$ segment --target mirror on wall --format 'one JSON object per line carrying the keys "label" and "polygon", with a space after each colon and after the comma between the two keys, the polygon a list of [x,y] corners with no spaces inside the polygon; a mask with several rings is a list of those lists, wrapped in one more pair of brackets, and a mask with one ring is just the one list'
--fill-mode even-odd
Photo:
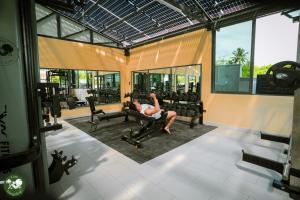
{"label": "mirror on wall", "polygon": [[120,103],[120,72],[116,71],[106,71],[84,70],[62,69],[40,69],[40,76],[41,82],[48,83],[58,83],[60,90],[60,100],[62,108],[67,108],[71,109],[87,105],[86,97],[90,96],[94,96],[96,105],[100,105],[116,103]]}
{"label": "mirror on wall", "polygon": [[179,93],[194,92],[200,92],[201,86],[201,65],[193,65],[174,67],[162,68],[137,71],[132,71],[132,89],[137,90],[143,92],[153,91],[166,92],[175,92]]}

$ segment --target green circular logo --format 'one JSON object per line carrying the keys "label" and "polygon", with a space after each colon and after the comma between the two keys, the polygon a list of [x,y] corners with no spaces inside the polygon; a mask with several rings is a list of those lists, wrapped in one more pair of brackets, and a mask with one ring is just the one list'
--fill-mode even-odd
{"label": "green circular logo", "polygon": [[26,186],[26,184],[23,178],[17,175],[11,175],[7,177],[4,183],[4,191],[9,195],[13,197],[17,197],[23,194],[25,190]]}

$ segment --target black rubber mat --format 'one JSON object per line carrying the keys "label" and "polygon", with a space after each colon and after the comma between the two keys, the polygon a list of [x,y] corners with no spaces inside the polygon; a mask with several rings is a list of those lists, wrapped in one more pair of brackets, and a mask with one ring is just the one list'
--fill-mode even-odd
{"label": "black rubber mat", "polygon": [[192,129],[186,124],[182,122],[176,121],[171,129],[172,135],[169,135],[160,131],[154,134],[153,136],[142,142],[142,148],[138,149],[132,145],[124,141],[121,141],[121,136],[129,134],[131,128],[138,128],[137,123],[133,120],[128,121],[130,122],[125,122],[123,117],[106,121],[97,122],[98,126],[96,131],[92,131],[90,122],[88,124],[89,117],[84,117],[82,118],[69,119],[64,120],[81,130],[87,133],[98,140],[114,149],[139,163],[143,163],[156,157],[169,151],[194,139],[209,132],[217,127],[202,125],[197,125]]}

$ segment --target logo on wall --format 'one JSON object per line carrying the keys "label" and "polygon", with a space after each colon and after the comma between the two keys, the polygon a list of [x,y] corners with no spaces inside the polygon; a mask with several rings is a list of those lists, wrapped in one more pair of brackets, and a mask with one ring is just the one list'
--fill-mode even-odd
{"label": "logo on wall", "polygon": [[16,62],[17,58],[18,58],[18,54],[17,47],[11,42],[10,41],[3,38],[0,38],[0,66],[4,66],[9,65],[15,62]]}
{"label": "logo on wall", "polygon": [[26,184],[25,180],[21,177],[17,175],[10,175],[4,180],[6,181],[0,181],[0,184],[3,184],[4,190],[9,196],[13,197],[17,197],[21,196],[24,192],[26,188]]}

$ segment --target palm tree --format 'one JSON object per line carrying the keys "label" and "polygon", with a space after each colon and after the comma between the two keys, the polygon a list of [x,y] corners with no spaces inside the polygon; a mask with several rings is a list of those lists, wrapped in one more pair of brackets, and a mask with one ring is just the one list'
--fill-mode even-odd
{"label": "palm tree", "polygon": [[238,48],[232,53],[233,55],[230,60],[230,64],[243,64],[247,63],[248,59],[247,56],[248,52],[246,52],[246,50],[242,48],[238,47],[240,48]]}

